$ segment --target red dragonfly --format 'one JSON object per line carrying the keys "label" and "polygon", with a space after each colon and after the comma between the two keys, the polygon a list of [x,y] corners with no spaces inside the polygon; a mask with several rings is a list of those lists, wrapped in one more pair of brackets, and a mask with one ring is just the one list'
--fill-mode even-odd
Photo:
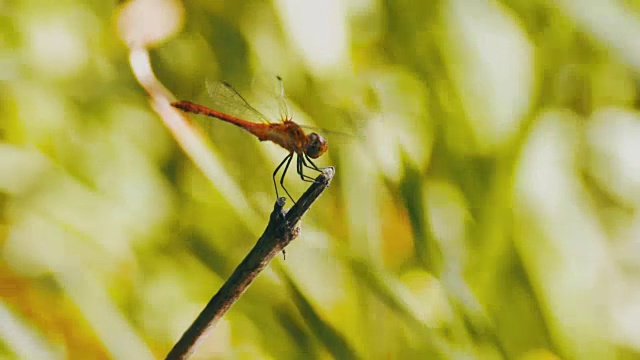
{"label": "red dragonfly", "polygon": [[253,122],[198,104],[188,101],[178,101],[171,103],[172,106],[188,113],[205,115],[237,126],[256,136],[261,141],[270,141],[289,151],[288,155],[282,160],[273,173],[272,177],[277,197],[279,197],[276,177],[279,170],[284,166],[283,172],[280,178],[280,185],[291,200],[296,203],[284,185],[284,179],[294,155],[296,156],[296,171],[302,180],[308,182],[315,182],[313,178],[305,174],[303,170],[307,168],[321,173],[323,169],[316,166],[312,160],[318,158],[328,150],[327,141],[321,136],[314,132],[307,134],[303,131],[302,127],[293,121],[289,115],[281,79],[278,75],[279,93],[278,99],[280,104],[281,122],[271,122],[261,113],[249,104],[232,86],[225,82],[211,84],[208,90],[213,100],[234,108],[234,112],[243,113],[262,120],[262,123]]}

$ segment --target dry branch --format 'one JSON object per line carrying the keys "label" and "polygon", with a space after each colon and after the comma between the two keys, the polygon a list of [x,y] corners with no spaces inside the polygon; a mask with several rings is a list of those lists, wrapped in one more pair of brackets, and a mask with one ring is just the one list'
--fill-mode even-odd
{"label": "dry branch", "polygon": [[328,167],[307,190],[293,207],[286,214],[283,207],[286,199],[281,197],[276,202],[268,224],[264,232],[255,245],[216,294],[212,298],[200,314],[167,355],[166,359],[187,359],[207,332],[229,309],[235,303],[266,265],[294,239],[298,236],[299,232],[298,222],[314,202],[329,184],[334,174],[334,167]]}

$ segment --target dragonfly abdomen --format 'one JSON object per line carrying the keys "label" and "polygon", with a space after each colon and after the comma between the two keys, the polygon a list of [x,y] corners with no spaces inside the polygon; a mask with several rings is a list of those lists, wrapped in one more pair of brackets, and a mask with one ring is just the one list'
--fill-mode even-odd
{"label": "dragonfly abdomen", "polygon": [[180,101],[171,103],[172,106],[189,113],[206,115],[235,125],[242,128],[255,136],[261,141],[270,141],[282,147],[290,152],[303,153],[307,141],[307,137],[302,128],[290,120],[285,120],[281,123],[256,123],[244,120],[206,107],[189,101]]}

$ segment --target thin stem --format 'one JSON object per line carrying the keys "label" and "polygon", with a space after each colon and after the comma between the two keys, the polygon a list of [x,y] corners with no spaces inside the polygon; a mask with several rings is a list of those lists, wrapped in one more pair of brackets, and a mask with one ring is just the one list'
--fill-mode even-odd
{"label": "thin stem", "polygon": [[205,334],[216,324],[247,289],[252,282],[274,257],[299,235],[298,223],[302,217],[309,209],[312,204],[328,186],[334,175],[334,167],[328,167],[320,174],[292,208],[287,212],[283,209],[286,199],[282,197],[278,198],[266,229],[255,245],[234,271],[222,287],[211,299],[200,314],[175,345],[166,358],[167,360],[186,359],[193,353],[199,341],[203,339]]}

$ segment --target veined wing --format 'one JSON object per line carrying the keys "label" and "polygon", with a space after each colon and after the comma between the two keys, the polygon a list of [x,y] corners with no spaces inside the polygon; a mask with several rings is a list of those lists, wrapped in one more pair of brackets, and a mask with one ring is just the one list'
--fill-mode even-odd
{"label": "veined wing", "polygon": [[261,74],[254,76],[251,82],[251,87],[255,92],[257,102],[264,111],[270,116],[279,118],[279,120],[292,119],[292,114],[288,103],[283,80],[279,75],[267,75]]}
{"label": "veined wing", "polygon": [[320,127],[307,125],[299,125],[304,131],[308,135],[312,133],[316,133],[324,138],[332,151],[346,147],[344,146],[358,146],[366,144],[367,138],[364,129],[360,129],[357,133],[352,133],[347,130],[347,132],[332,130]]}
{"label": "veined wing", "polygon": [[284,83],[282,78],[280,76],[276,76],[278,83],[278,91],[277,96],[280,114],[281,119],[284,120],[286,119],[290,121],[291,117],[284,87]]}
{"label": "veined wing", "polygon": [[268,117],[263,114],[255,108],[234,88],[228,83],[220,81],[206,81],[206,88],[212,104],[212,108],[214,109],[245,120],[254,122],[269,123],[271,122]]}
{"label": "veined wing", "polygon": [[337,129],[332,126],[329,128],[299,124],[299,126],[305,130],[305,132],[315,132],[326,137],[329,142],[334,143],[347,143],[362,142],[366,140],[367,128],[367,123],[364,115],[355,114],[352,112],[340,112],[332,118],[339,120],[332,122],[337,125]]}
{"label": "veined wing", "polygon": [[299,124],[300,127],[307,131],[311,132],[315,132],[319,134],[324,134],[333,136],[342,137],[353,140],[362,140],[366,138],[365,134],[360,133],[356,134],[346,132],[331,130],[319,127]]}

